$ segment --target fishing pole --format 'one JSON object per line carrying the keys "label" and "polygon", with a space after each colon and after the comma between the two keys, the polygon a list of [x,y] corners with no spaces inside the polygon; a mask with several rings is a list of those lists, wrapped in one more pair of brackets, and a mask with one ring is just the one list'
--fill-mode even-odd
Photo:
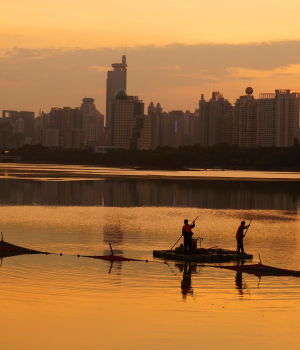
{"label": "fishing pole", "polygon": [[[169,251],[171,251],[174,247],[179,241],[181,239],[182,235],[179,237],[179,238]],[[197,221],[198,216],[194,219],[193,223],[195,223],[196,219]]]}

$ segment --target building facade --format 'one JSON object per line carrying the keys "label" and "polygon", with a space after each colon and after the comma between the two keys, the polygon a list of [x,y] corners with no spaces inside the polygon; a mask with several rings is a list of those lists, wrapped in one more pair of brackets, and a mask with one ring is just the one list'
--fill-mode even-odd
{"label": "building facade", "polygon": [[223,115],[228,112],[231,107],[230,101],[224,99],[223,95],[217,91],[212,91],[212,97],[209,101],[205,101],[204,96],[205,95],[201,95],[201,99],[199,102],[200,129],[200,143],[205,146],[210,146],[215,145],[221,142],[221,120]]}
{"label": "building facade", "polygon": [[[84,98],[80,107],[73,108],[69,107],[57,108],[51,108],[49,113],[42,112],[40,116],[35,119],[35,143],[41,143],[47,147],[60,147],[66,149],[72,148],[91,147],[103,144],[104,136],[104,116],[96,108],[94,98]],[[53,130],[58,130],[58,141],[56,141],[56,131]]]}
{"label": "building facade", "polygon": [[290,90],[275,90],[275,123],[276,137],[275,146],[280,147],[289,147],[293,145],[296,140],[298,140],[299,118],[299,109],[300,93],[291,93]]}
{"label": "building facade", "polygon": [[144,115],[144,103],[135,96],[128,96],[125,90],[119,90],[115,95],[115,99],[111,103],[111,125],[113,140],[113,145],[122,148],[129,149],[130,145],[130,140],[132,137],[132,131],[135,126],[135,117],[138,116]]}
{"label": "building facade", "polygon": [[254,147],[257,143],[257,101],[252,94],[254,91],[247,88],[246,91],[248,91],[247,95],[241,96],[236,101],[235,105],[233,109],[233,143],[239,146]]}
{"label": "building facade", "polygon": [[260,94],[259,98],[257,101],[257,145],[265,147],[289,147],[298,142],[299,134],[299,109],[300,93],[293,93],[289,90],[275,90],[275,93],[268,93]]}
{"label": "building facade", "polygon": [[185,144],[185,127],[184,112],[179,110],[174,110],[170,112],[162,114],[161,123],[161,147],[170,147],[177,148]]}
{"label": "building facade", "polygon": [[274,147],[276,144],[276,127],[275,98],[275,94],[271,93],[261,93],[257,102],[257,135],[256,144],[265,147]]}
{"label": "building facade", "polygon": [[17,134],[18,133],[24,135],[24,143],[27,143],[32,144],[34,141],[34,112],[24,111],[19,111],[21,112],[10,110],[3,110],[2,113],[2,118],[6,120],[7,121],[9,121],[13,128],[13,132]]}
{"label": "building facade", "polygon": [[156,107],[153,102],[151,102],[148,107],[148,116],[150,117],[151,125],[151,148],[154,149],[160,146],[161,146],[161,129],[163,110],[159,102],[158,104],[157,102]]}
{"label": "building facade", "polygon": [[151,143],[152,145],[151,138],[151,128],[152,124],[151,121],[151,117],[147,115],[143,115],[141,116],[136,116],[135,119],[135,124],[132,130],[132,137],[130,140],[130,149],[143,150],[147,150],[151,148]]}

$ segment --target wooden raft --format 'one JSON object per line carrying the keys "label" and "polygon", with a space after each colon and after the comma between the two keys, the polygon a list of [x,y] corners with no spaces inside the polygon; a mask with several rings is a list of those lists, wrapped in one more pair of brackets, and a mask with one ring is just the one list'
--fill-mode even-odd
{"label": "wooden raft", "polygon": [[175,252],[175,250],[169,251],[171,250],[153,250],[153,257],[160,258],[166,260],[173,260],[187,262],[210,263],[217,263],[234,261],[238,261],[244,259],[248,259],[253,260],[253,254],[238,254],[237,252],[224,249],[211,249],[204,254],[198,254],[186,255],[179,252]]}

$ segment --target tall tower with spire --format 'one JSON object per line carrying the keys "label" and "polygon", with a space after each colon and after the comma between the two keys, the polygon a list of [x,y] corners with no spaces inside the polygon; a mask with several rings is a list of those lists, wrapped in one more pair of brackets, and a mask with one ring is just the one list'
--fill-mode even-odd
{"label": "tall tower with spire", "polygon": [[114,63],[111,65],[113,70],[107,72],[106,89],[106,129],[108,133],[112,133],[111,126],[111,101],[114,100],[116,92],[119,90],[122,90],[126,91],[127,79],[127,71],[126,56],[123,54],[121,63]]}

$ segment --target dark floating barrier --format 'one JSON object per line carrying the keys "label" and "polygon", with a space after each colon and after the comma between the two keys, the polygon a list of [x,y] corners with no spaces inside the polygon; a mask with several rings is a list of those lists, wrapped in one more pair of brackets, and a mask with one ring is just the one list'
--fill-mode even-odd
{"label": "dark floating barrier", "polygon": [[[143,260],[128,258],[123,257],[114,255],[111,244],[109,242],[110,249],[111,251],[111,255],[99,256],[82,256],[84,257],[96,259],[99,259],[111,262],[111,263],[116,262],[120,262],[125,261],[129,262],[130,261],[143,261]],[[148,262],[148,260],[144,261],[147,262]],[[80,257],[80,255],[77,256]]]}
{"label": "dark floating barrier", "polygon": [[259,263],[257,264],[249,265],[245,265],[223,266],[214,266],[212,267],[230,270],[238,272],[244,272],[250,274],[256,275],[257,277],[268,276],[283,276],[300,277],[300,271],[283,269],[270,266],[262,264],[263,263]]}
{"label": "dark floating barrier", "polygon": [[107,255],[109,256],[82,256],[85,257],[89,258],[105,260],[111,262],[131,261],[144,261],[142,260],[135,259],[129,258],[127,258],[119,256],[111,255]]}
{"label": "dark floating barrier", "polygon": [[46,255],[51,254],[51,253],[34,250],[18,246],[7,242],[3,240],[3,235],[1,231],[2,240],[1,238],[0,245],[0,257],[6,257],[19,255],[30,254],[44,254]]}

